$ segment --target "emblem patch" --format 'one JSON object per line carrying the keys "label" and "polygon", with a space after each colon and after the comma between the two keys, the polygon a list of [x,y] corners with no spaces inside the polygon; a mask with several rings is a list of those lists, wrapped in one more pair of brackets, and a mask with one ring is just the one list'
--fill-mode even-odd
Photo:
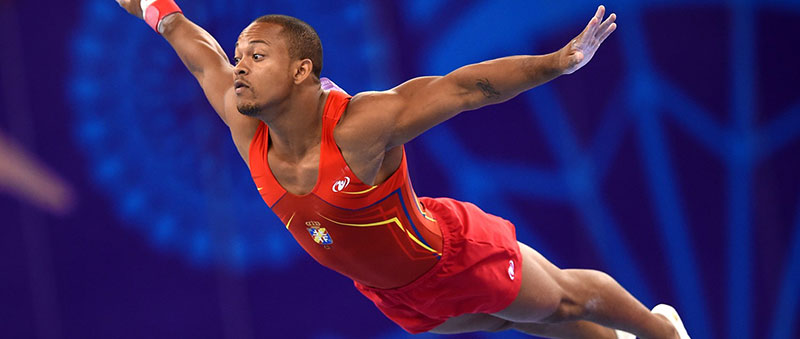
{"label": "emblem patch", "polygon": [[332,192],[336,193],[341,191],[348,186],[350,182],[350,178],[346,176],[344,178],[335,182],[332,187]]}
{"label": "emblem patch", "polygon": [[307,229],[313,240],[320,245],[327,247],[333,243],[332,239],[330,235],[324,227],[318,227],[308,227]]}

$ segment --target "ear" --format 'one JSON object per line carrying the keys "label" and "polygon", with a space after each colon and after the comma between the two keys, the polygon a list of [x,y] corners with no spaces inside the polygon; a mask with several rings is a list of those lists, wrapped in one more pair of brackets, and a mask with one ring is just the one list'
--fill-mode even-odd
{"label": "ear", "polygon": [[304,59],[295,62],[295,72],[293,76],[294,82],[296,85],[301,83],[312,74],[313,66],[313,62],[309,59]]}

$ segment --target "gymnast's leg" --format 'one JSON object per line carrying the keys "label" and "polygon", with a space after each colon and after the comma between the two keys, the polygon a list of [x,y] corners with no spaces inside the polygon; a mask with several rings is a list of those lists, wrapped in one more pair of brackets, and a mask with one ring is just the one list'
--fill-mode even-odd
{"label": "gymnast's leg", "polygon": [[604,273],[592,270],[561,270],[527,245],[519,243],[523,258],[522,286],[516,299],[505,309],[493,315],[513,323],[567,324],[580,320],[589,321],[635,334],[640,338],[678,338],[678,334],[674,326],[665,317],[652,313],[633,297],[612,278]]}

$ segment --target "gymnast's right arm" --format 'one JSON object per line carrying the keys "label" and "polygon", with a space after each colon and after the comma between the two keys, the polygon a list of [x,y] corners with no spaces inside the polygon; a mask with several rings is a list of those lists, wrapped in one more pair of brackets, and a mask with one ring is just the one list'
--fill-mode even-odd
{"label": "gymnast's right arm", "polygon": [[[192,22],[179,12],[166,15],[157,21],[149,17],[147,21],[152,26],[156,26],[158,31],[171,45],[187,68],[196,78],[203,90],[208,100],[220,117],[230,128],[236,145],[242,157],[246,160],[246,150],[245,146],[254,133],[259,121],[255,119],[239,114],[235,106],[235,95],[233,85],[233,67],[230,63],[226,54],[216,40],[205,30]],[[140,1],[145,2],[154,2],[151,0],[115,0],[131,14],[141,19],[143,15]],[[156,0],[155,4],[162,2],[173,3],[165,0]],[[153,15],[148,8],[148,15]]]}

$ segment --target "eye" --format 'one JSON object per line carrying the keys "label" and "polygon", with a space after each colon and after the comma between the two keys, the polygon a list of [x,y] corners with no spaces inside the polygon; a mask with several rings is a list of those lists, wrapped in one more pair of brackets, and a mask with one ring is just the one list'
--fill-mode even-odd
{"label": "eye", "polygon": [[253,54],[253,59],[256,60],[262,59],[265,56],[261,54]]}
{"label": "eye", "polygon": [[240,59],[241,58],[235,57],[233,59],[233,65],[237,65],[239,63]]}

